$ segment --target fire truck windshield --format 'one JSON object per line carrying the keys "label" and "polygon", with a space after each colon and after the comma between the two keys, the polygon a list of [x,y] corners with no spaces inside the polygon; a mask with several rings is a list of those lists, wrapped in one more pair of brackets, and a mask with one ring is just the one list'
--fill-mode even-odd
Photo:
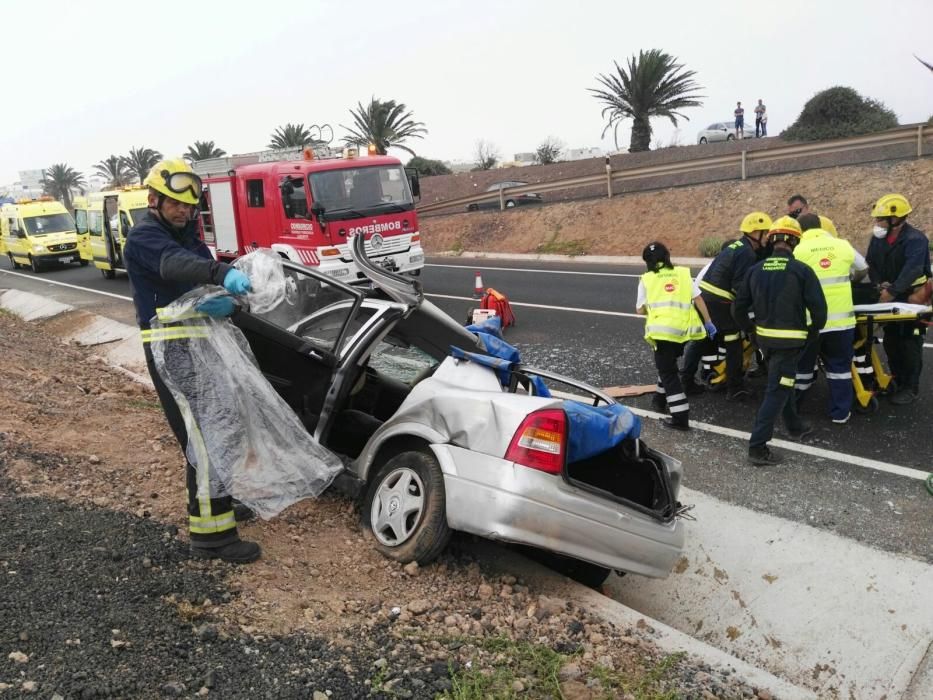
{"label": "fire truck windshield", "polygon": [[406,211],[413,209],[413,201],[404,169],[399,165],[361,167],[315,172],[309,175],[313,201],[324,206],[324,214],[327,219],[346,218],[367,215],[376,210]]}

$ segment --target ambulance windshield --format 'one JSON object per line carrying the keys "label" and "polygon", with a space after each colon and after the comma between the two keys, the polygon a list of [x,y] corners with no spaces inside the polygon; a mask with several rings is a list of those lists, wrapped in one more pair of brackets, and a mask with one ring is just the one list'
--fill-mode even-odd
{"label": "ambulance windshield", "polygon": [[413,202],[406,175],[402,167],[389,165],[351,168],[310,173],[313,202],[323,205],[326,218],[345,218],[383,212],[412,210]]}
{"label": "ambulance windshield", "polygon": [[28,235],[42,235],[59,232],[75,232],[75,226],[72,217],[66,213],[59,214],[41,215],[36,216],[24,217],[23,220]]}

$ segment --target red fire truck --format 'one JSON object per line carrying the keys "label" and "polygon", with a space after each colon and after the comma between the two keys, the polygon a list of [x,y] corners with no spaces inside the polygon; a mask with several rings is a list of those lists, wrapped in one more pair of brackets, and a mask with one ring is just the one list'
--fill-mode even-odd
{"label": "red fire truck", "polygon": [[361,277],[350,256],[350,237],[364,234],[369,257],[390,271],[418,275],[425,264],[414,200],[421,194],[416,172],[407,173],[398,159],[388,156],[360,155],[355,147],[337,154],[326,147],[322,150],[302,149],[275,150],[197,161],[192,166],[205,182],[201,208],[202,236],[218,259],[228,261],[259,248],[269,248],[292,261],[316,268],[342,280]]}

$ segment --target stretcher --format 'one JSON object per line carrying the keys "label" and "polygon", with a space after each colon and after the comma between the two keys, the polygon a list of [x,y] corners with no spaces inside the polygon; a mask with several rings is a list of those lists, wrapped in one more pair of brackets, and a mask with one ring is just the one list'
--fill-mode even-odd
{"label": "stretcher", "polygon": [[854,354],[851,371],[855,395],[855,411],[866,413],[878,410],[877,394],[891,393],[896,390],[895,378],[886,371],[876,347],[880,342],[875,335],[876,324],[928,322],[933,314],[933,307],[899,302],[890,303],[861,304],[853,306],[856,316],[856,329],[854,345]]}
{"label": "stretcher", "polygon": [[[717,354],[714,362],[711,356],[708,360],[704,355],[702,364],[704,384],[712,391],[718,391],[725,388],[727,379],[725,355],[725,348],[717,345]],[[743,375],[747,373],[751,367],[752,361],[756,354],[756,347],[751,341],[746,334],[742,333],[742,347]]]}

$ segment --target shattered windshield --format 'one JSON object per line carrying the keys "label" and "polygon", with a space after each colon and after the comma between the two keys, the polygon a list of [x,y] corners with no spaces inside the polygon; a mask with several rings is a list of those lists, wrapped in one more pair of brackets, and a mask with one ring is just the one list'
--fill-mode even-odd
{"label": "shattered windshield", "polygon": [[41,215],[36,216],[24,217],[23,220],[26,230],[29,235],[43,235],[60,232],[75,232],[75,226],[71,215],[64,213],[59,214]]}
{"label": "shattered windshield", "polygon": [[384,208],[388,210],[408,210],[412,208],[413,202],[404,170],[400,165],[391,166],[371,166],[314,172],[309,175],[314,202],[324,205],[325,215],[338,215],[342,212],[356,212],[353,216],[363,216],[367,210]]}

